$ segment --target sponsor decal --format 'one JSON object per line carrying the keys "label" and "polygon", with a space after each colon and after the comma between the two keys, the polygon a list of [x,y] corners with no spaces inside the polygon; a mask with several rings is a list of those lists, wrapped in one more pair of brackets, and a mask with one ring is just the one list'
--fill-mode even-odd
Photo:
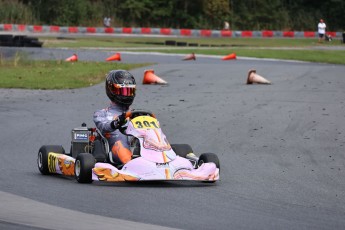
{"label": "sponsor decal", "polygon": [[60,155],[58,163],[59,168],[61,172],[61,174],[68,176],[73,176],[74,174],[74,159],[70,157],[64,155]]}
{"label": "sponsor decal", "polygon": [[118,172],[114,172],[109,168],[102,168],[96,167],[92,169],[93,172],[97,177],[99,181],[120,182],[118,181],[137,181],[140,179],[138,178],[130,175],[124,174],[122,174]]}
{"label": "sponsor decal", "polygon": [[72,162],[70,162],[70,161],[65,159],[64,162],[64,166],[65,164],[66,168],[69,168],[70,167]]}
{"label": "sponsor decal", "polygon": [[48,169],[50,173],[56,173],[56,166],[58,158],[57,159],[58,154],[54,153],[52,153],[52,152],[48,154]]}
{"label": "sponsor decal", "polygon": [[75,133],[74,135],[74,139],[77,140],[88,140],[88,134],[86,133]]}
{"label": "sponsor decal", "polygon": [[159,168],[169,168],[169,163],[156,163],[156,167]]}
{"label": "sponsor decal", "polygon": [[73,176],[74,174],[74,158],[69,157],[63,154],[61,154],[50,152],[48,156],[48,169],[50,173],[55,173],[64,175],[69,176]]}

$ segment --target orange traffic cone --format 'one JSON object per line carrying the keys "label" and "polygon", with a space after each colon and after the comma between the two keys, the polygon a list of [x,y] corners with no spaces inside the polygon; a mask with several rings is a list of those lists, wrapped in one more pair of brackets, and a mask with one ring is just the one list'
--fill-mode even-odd
{"label": "orange traffic cone", "polygon": [[251,84],[255,83],[260,84],[270,84],[272,83],[263,77],[257,74],[256,75],[256,70],[249,70],[247,80],[247,84]]}
{"label": "orange traffic cone", "polygon": [[231,54],[230,54],[226,56],[223,57],[222,60],[227,60],[236,59],[236,55],[237,54],[233,53]]}
{"label": "orange traffic cone", "polygon": [[150,69],[151,70],[145,70],[144,74],[143,83],[144,84],[167,84],[167,82],[162,79],[154,74],[154,70]]}
{"label": "orange traffic cone", "polygon": [[65,59],[65,61],[70,62],[74,62],[78,61],[78,57],[77,54],[73,54],[72,56]]}
{"label": "orange traffic cone", "polygon": [[107,58],[106,57],[106,61],[121,61],[121,57],[120,53],[117,53]]}
{"label": "orange traffic cone", "polygon": [[188,55],[183,59],[184,61],[187,60],[196,60],[196,57],[194,53],[193,53],[189,55]]}

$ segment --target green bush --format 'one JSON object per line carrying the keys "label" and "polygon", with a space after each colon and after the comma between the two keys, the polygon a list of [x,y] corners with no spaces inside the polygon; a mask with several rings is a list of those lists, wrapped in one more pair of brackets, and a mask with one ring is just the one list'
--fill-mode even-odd
{"label": "green bush", "polygon": [[23,24],[31,24],[36,22],[36,20],[31,9],[30,4],[28,5],[21,2],[17,0],[0,0],[0,23],[4,23]]}

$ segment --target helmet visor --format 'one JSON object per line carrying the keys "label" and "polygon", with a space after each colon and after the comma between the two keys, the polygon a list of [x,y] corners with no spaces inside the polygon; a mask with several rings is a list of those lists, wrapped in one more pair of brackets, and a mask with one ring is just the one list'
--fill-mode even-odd
{"label": "helmet visor", "polygon": [[117,84],[116,84],[114,82],[112,90],[112,94],[116,95],[125,96],[135,96],[135,94],[136,86],[134,85]]}

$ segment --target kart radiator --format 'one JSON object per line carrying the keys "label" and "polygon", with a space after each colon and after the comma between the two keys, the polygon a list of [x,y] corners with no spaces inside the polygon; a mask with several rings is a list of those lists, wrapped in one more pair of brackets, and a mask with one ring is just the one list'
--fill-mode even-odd
{"label": "kart radiator", "polygon": [[91,148],[89,139],[90,133],[90,132],[86,126],[84,127],[85,126],[82,127],[74,128],[72,131],[71,152],[71,156],[75,158],[79,153],[83,153],[88,152],[86,153],[91,153]]}

